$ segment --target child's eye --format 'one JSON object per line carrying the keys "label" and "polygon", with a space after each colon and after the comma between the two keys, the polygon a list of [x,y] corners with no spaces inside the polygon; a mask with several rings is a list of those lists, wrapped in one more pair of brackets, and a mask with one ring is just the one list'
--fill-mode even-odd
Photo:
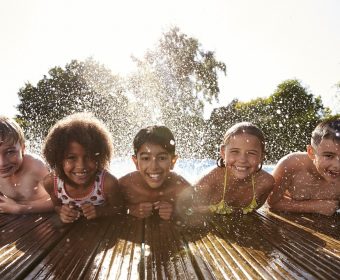
{"label": "child's eye", "polygon": [[11,155],[15,154],[16,152],[17,154],[17,150],[12,149],[14,150],[10,149],[12,150],[8,150],[7,149],[6,154]]}
{"label": "child's eye", "polygon": [[334,157],[335,156],[330,154],[328,155],[324,155],[324,158],[329,159],[333,159]]}
{"label": "child's eye", "polygon": [[143,156],[139,158],[143,161],[147,161],[151,158],[147,156]]}
{"label": "child's eye", "polygon": [[169,158],[165,156],[161,156],[157,158],[161,161],[164,161],[168,159]]}
{"label": "child's eye", "polygon": [[66,155],[65,160],[74,160],[77,158],[74,156],[67,156]]}

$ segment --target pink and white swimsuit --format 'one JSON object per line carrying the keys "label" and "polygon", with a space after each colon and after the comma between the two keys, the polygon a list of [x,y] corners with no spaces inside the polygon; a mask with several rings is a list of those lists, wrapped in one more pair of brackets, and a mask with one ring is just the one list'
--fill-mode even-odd
{"label": "pink and white swimsuit", "polygon": [[104,180],[106,172],[107,171],[103,170],[97,174],[94,185],[91,187],[92,189],[86,196],[82,197],[72,197],[66,192],[65,188],[65,184],[63,180],[61,180],[58,176],[54,176],[54,190],[56,197],[60,200],[62,204],[67,204],[75,206],[78,208],[81,205],[85,203],[90,203],[94,205],[98,205],[103,204],[105,200],[103,188],[104,184]]}

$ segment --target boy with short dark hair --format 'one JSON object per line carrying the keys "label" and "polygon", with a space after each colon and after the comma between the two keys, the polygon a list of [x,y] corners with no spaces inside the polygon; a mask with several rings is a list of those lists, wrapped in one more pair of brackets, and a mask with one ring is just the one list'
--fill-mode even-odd
{"label": "boy with short dark hair", "polygon": [[119,184],[124,197],[127,208],[128,214],[141,218],[145,218],[153,214],[153,210],[157,210],[160,217],[165,220],[169,220],[173,216],[177,201],[181,193],[191,185],[181,176],[171,171],[176,163],[177,157],[175,154],[175,140],[173,135],[167,127],[163,126],[150,126],[140,130],[135,137],[133,142],[134,150],[133,160],[137,170],[124,176],[119,179]]}
{"label": "boy with short dark hair", "polygon": [[41,181],[48,173],[48,169],[43,161],[32,155],[25,153],[25,141],[23,132],[19,125],[14,120],[4,116],[0,116],[0,212],[5,213],[16,214],[53,211],[53,205],[48,194],[42,186]]}
{"label": "boy with short dark hair", "polygon": [[273,172],[276,183],[273,191],[268,200],[268,203],[271,209],[281,211],[304,213],[317,213],[327,215],[333,215],[339,206],[340,188],[340,118],[336,117],[324,121],[319,124],[312,133],[311,144],[307,146],[307,152],[300,152],[292,153],[282,158],[278,163]]}

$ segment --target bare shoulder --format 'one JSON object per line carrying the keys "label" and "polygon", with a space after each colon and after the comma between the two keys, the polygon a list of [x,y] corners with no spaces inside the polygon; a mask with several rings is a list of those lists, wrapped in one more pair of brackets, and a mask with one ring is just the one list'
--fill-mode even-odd
{"label": "bare shoulder", "polygon": [[50,173],[46,176],[44,177],[42,183],[43,181],[43,185],[45,189],[49,194],[53,193],[54,189],[54,173],[52,172]]}
{"label": "bare shoulder", "polygon": [[37,155],[28,153],[24,155],[24,163],[25,167],[31,171],[36,173],[42,176],[45,176],[49,173],[48,168],[44,161],[43,162],[42,158]]}
{"label": "bare shoulder", "polygon": [[273,176],[269,173],[267,171],[261,170],[262,171],[258,172],[257,180],[257,184],[255,185],[261,185],[261,187],[266,188],[272,188],[274,186],[275,182],[275,180]]}
{"label": "bare shoulder", "polygon": [[187,187],[191,185],[184,177],[174,172],[171,172],[170,175],[170,183],[173,184],[174,184],[181,187]]}
{"label": "bare shoulder", "polygon": [[118,180],[113,174],[108,171],[106,171],[104,185],[108,185],[110,186],[117,187],[118,185]]}
{"label": "bare shoulder", "polygon": [[287,155],[280,159],[279,161],[275,167],[273,173],[274,174],[279,170],[283,170],[287,172],[295,172],[303,168],[307,167],[312,163],[308,156],[306,152],[296,152]]}
{"label": "bare shoulder", "polygon": [[133,171],[119,178],[118,181],[119,185],[129,185],[135,182],[135,181],[139,181],[141,176],[140,177],[140,173],[137,171]]}
{"label": "bare shoulder", "polygon": [[223,176],[225,171],[224,169],[219,167],[215,167],[207,173],[202,176],[196,183],[195,185],[209,185],[214,184],[221,181],[221,175]]}

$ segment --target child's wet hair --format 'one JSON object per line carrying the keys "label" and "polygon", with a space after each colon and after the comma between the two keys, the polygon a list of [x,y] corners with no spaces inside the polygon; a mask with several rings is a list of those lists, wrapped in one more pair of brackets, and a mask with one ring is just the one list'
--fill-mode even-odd
{"label": "child's wet hair", "polygon": [[323,139],[330,139],[334,141],[340,142],[340,117],[336,116],[325,120],[318,124],[312,133],[311,142],[312,146],[315,147],[319,145]]}
{"label": "child's wet hair", "polygon": [[133,141],[134,155],[136,155],[143,144],[148,143],[160,145],[163,148],[170,154],[173,155],[175,154],[175,140],[173,135],[169,128],[165,127],[167,126],[161,126],[156,125],[152,126],[149,126],[140,130],[136,135]]}
{"label": "child's wet hair", "polygon": [[[261,129],[252,123],[250,122],[241,122],[234,125],[228,129],[224,136],[223,141],[223,145],[227,145],[232,137],[233,137],[240,134],[247,134],[255,136],[259,141],[261,145],[262,153],[264,156],[265,152],[265,137]],[[220,167],[226,167],[221,156],[217,160],[217,166]]]}
{"label": "child's wet hair", "polygon": [[90,156],[94,158],[97,163],[98,171],[108,167],[113,153],[113,147],[110,133],[109,132],[104,124],[90,113],[75,113],[60,120],[51,128],[45,139],[42,151],[45,158],[48,163],[57,173],[60,178],[64,180],[67,180],[66,176],[63,170],[63,163],[64,157],[69,145],[69,143],[73,141],[79,143],[88,152]]}
{"label": "child's wet hair", "polygon": [[2,143],[16,144],[18,141],[21,146],[25,144],[25,139],[23,131],[19,125],[14,119],[6,117],[7,116],[0,116],[0,145],[4,144]]}

